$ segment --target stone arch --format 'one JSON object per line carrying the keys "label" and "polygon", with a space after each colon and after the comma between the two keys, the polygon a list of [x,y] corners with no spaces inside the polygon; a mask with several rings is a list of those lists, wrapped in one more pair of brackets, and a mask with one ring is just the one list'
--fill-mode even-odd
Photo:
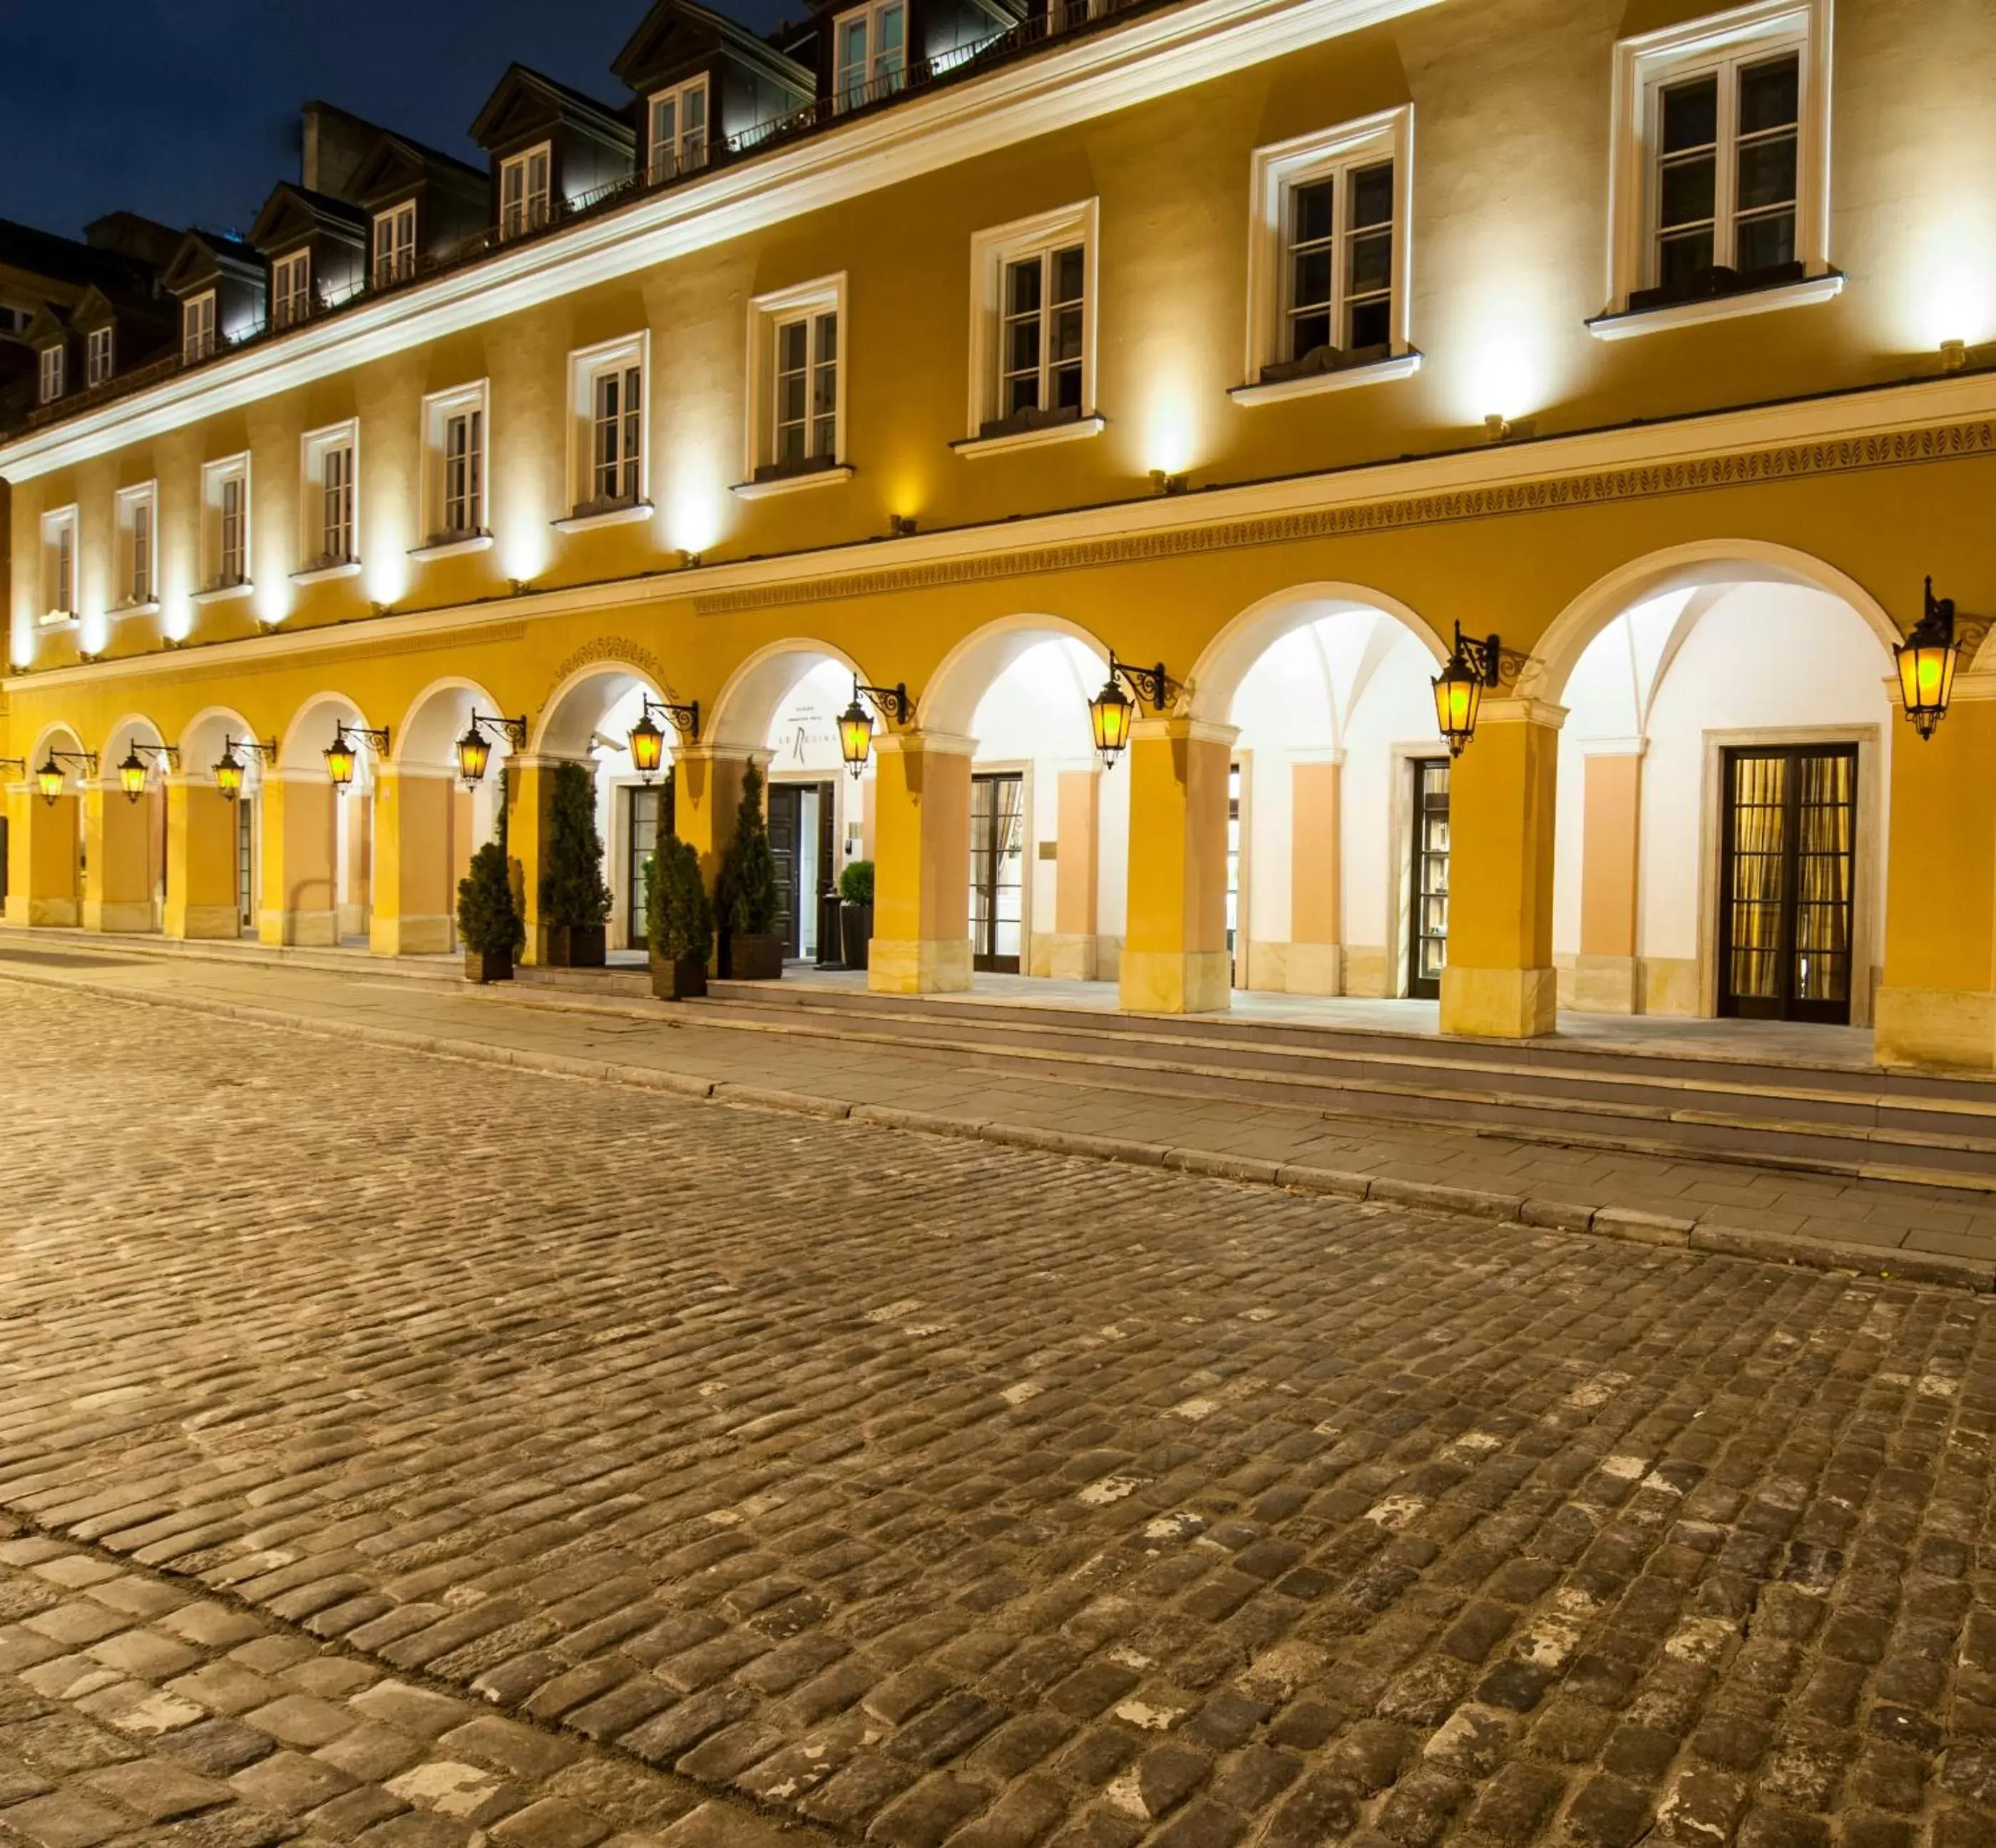
{"label": "stone arch", "polygon": [[120,717],[107,731],[98,750],[102,774],[113,775],[133,743],[160,747],[168,742],[162,727],[143,712],[132,711]]}
{"label": "stone arch", "polygon": [[[79,728],[64,719],[46,722],[36,735],[33,745],[25,759],[26,775],[32,778],[38,766],[45,762],[50,750],[58,750],[81,754],[86,748]],[[65,771],[77,775],[77,766],[64,766]]]}
{"label": "stone arch", "polygon": [[[278,766],[288,771],[323,770],[323,750],[332,742],[333,728],[341,723],[369,729],[373,724],[356,702],[336,690],[329,690],[313,694],[301,704],[280,742]],[[360,754],[363,762],[370,762],[375,753],[364,745]],[[389,743],[392,752],[396,741],[391,735]]]}
{"label": "stone arch", "polygon": [[1898,625],[1872,594],[1841,570],[1812,555],[1771,542],[1748,539],[1699,541],[1646,555],[1603,576],[1571,601],[1548,627],[1519,674],[1516,696],[1557,704],[1582,653],[1593,638],[1631,606],[1674,589],[1767,582],[1816,589],[1838,599],[1857,613],[1887,650],[1904,638]]}
{"label": "stone arch", "polygon": [[[227,742],[232,739],[239,744],[260,739],[260,735],[238,710],[215,705],[199,711],[182,727],[177,743],[181,760],[181,773],[190,778],[212,778],[212,766],[221,759]],[[246,765],[246,779],[254,780],[263,768],[260,753],[238,751]]]}
{"label": "stone arch", "polygon": [[[411,701],[391,738],[391,760],[397,768],[456,769],[456,742],[466,728],[474,711],[488,719],[511,716],[482,684],[464,676],[446,676],[432,681]],[[504,736],[487,731],[495,760],[504,756],[511,748]]]}
{"label": "stone arch", "polygon": [[1022,613],[987,623],[956,644],[939,664],[928,687],[919,693],[919,718],[924,729],[947,735],[968,735],[983,696],[1013,662],[1033,647],[1049,639],[1063,637],[1079,642],[1107,665],[1110,649],[1093,631],[1065,618],[1045,614]]}
{"label": "stone arch", "polygon": [[635,687],[642,687],[661,700],[673,698],[655,659],[635,645],[628,655],[581,650],[567,662],[529,731],[529,754],[582,761],[587,757],[592,740],[604,715]]}
{"label": "stone arch", "polygon": [[752,654],[731,673],[716,700],[713,711],[703,727],[702,742],[721,748],[755,752],[766,748],[773,721],[805,678],[824,661],[835,662],[861,681],[869,677],[848,654],[835,645],[810,638],[793,637],[768,645]]}

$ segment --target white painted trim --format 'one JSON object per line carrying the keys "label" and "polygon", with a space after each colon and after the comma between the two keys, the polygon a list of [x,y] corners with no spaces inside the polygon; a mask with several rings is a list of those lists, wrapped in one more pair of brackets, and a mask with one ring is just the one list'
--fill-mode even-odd
{"label": "white painted trim", "polygon": [[956,454],[970,459],[1023,449],[1039,447],[1100,435],[1106,428],[1106,419],[1097,415],[1082,417],[1072,422],[989,438],[974,437],[954,441],[949,446]]}
{"label": "white painted trim", "polygon": [[136,604],[128,604],[113,608],[108,614],[116,616],[143,610],[155,613],[160,606],[159,497],[157,477],[119,490],[114,497],[113,570],[120,588],[129,594],[132,580],[132,559],[129,549],[137,509],[143,505],[149,511],[148,532],[147,583],[152,592],[150,597]]}
{"label": "white painted trim", "polygon": [[780,492],[790,484],[756,483],[755,470],[773,459],[775,442],[774,410],[776,339],[779,327],[800,319],[809,321],[828,311],[835,316],[834,435],[833,459],[848,478],[852,470],[845,464],[848,326],[847,272],[843,271],[752,298],[748,304],[743,482],[732,490],[746,499],[757,497],[752,490]]}
{"label": "white painted trim", "polygon": [[56,634],[76,630],[80,625],[80,618],[74,613],[51,609],[40,614],[34,619],[36,634]]}
{"label": "white painted trim", "polygon": [[1833,300],[1842,293],[1846,278],[1841,271],[1833,272],[1774,287],[1744,291],[1733,294],[1675,303],[1640,312],[1623,312],[1595,317],[1584,325],[1597,340],[1615,341],[1673,329],[1691,327],[1777,310],[1815,305]]}
{"label": "white painted trim", "polygon": [[[642,515],[631,508],[612,509],[608,514],[572,515],[551,522],[559,532],[586,531],[590,525],[619,523],[613,515],[635,518],[650,512],[649,476],[655,409],[649,364],[650,332],[649,325],[632,333],[570,352],[567,363],[569,435],[566,445],[566,506],[573,510],[586,499],[581,490],[594,470],[594,403],[596,380],[605,373],[637,368],[640,375],[640,449],[637,505],[645,511]],[[489,416],[487,427],[487,486],[489,497],[491,435]]]}
{"label": "white painted trim", "polygon": [[229,356],[0,448],[0,473],[15,484],[466,329],[782,222],[1439,4],[1440,0],[1194,0],[1061,44],[973,81],[941,86],[765,157],[718,165],[711,174],[475,263]]}
{"label": "white painted trim", "polygon": [[483,549],[470,540],[482,532],[488,545],[491,465],[494,443],[489,377],[425,394],[419,411],[418,449],[419,464],[418,530],[428,535],[441,531],[444,497],[444,472],[446,466],[446,432],[452,416],[475,411],[480,417],[480,490],[474,535],[438,546],[426,544],[409,549],[408,556],[419,559],[455,556],[453,549]]}
{"label": "white painted trim", "polygon": [[[253,594],[254,583],[246,579],[239,583],[194,592],[191,594],[190,601],[197,607],[206,607],[246,597]],[[171,660],[174,657],[169,654],[163,659]]]}
{"label": "white painted trim", "polygon": [[408,549],[407,556],[415,561],[429,562],[489,550],[494,542],[494,535],[487,530],[465,537],[435,544],[428,544]]}
{"label": "white painted trim", "polygon": [[157,615],[161,607],[160,601],[156,598],[146,602],[114,606],[107,611],[106,614],[111,620],[120,620],[128,618]]}
{"label": "white painted trim", "polygon": [[631,504],[585,515],[570,515],[552,521],[550,524],[557,532],[570,534],[644,521],[652,518],[656,509],[649,500],[642,500]]}
{"label": "white painted trim", "polygon": [[226,601],[228,594],[245,593],[250,587],[255,558],[252,454],[246,450],[203,464],[196,558],[198,576],[203,580],[220,568],[220,527],[222,490],[229,479],[239,477],[243,485],[242,582],[194,593],[193,602]]}
{"label": "white painted trim", "polygon": [[851,480],[856,471],[851,464],[841,463],[834,466],[802,471],[798,473],[759,480],[747,480],[731,485],[731,492],[742,499],[752,501],[842,483]]}
{"label": "white painted trim", "polygon": [[1312,377],[1271,384],[1241,386],[1230,388],[1227,394],[1237,405],[1252,406],[1408,378],[1419,372],[1423,356],[1419,351],[1412,351],[1373,363],[1340,369]]}
{"label": "white painted trim", "polygon": [[290,574],[290,582],[301,587],[359,575],[362,569],[361,559],[356,557],[322,567],[298,571]]}
{"label": "white painted trim", "polygon": [[1079,240],[1083,250],[1083,315],[1081,422],[1095,418],[1098,353],[1100,199],[1093,196],[1072,204],[979,231],[971,239],[969,360],[965,442],[1005,442],[1007,438],[984,439],[980,433],[983,423],[998,415],[1000,351],[1004,269],[1008,263]]}
{"label": "white painted trim", "polygon": [[356,416],[302,434],[300,442],[301,466],[298,540],[304,557],[319,556],[324,534],[323,511],[324,469],[328,456],[344,448],[349,452],[352,479],[349,484],[352,516],[346,557],[318,570],[309,568],[290,574],[293,583],[306,584],[357,573],[361,547],[360,431]]}

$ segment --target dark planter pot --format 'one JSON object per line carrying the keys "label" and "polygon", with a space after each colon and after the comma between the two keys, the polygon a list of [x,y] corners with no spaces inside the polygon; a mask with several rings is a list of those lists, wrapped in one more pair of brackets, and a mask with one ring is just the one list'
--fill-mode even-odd
{"label": "dark planter pot", "polygon": [[873,907],[870,903],[864,904],[845,903],[841,907],[841,932],[845,966],[849,970],[865,970],[868,966],[869,949],[873,927]]}
{"label": "dark planter pot", "polygon": [[508,948],[495,951],[480,952],[467,950],[465,954],[465,973],[466,980],[480,984],[512,980],[514,973],[512,953]]}
{"label": "dark planter pot", "polygon": [[725,944],[727,978],[731,979],[754,981],[779,979],[783,967],[783,938],[773,934],[738,934],[731,935]]}
{"label": "dark planter pot", "polygon": [[653,996],[662,1000],[676,1001],[703,996],[707,993],[707,974],[705,962],[697,958],[675,959],[661,957],[654,952],[649,962]]}
{"label": "dark planter pot", "polygon": [[546,965],[555,968],[602,968],[607,962],[607,927],[598,924],[580,926],[549,925],[546,929]]}

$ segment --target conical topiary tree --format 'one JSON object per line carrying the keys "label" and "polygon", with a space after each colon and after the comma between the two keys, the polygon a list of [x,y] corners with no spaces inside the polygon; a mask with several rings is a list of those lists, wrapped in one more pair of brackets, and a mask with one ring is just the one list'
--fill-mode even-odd
{"label": "conical topiary tree", "polygon": [[597,827],[594,776],[583,765],[567,762],[556,768],[552,787],[546,858],[541,879],[542,914],[547,924],[559,927],[584,927],[603,924],[612,908],[612,896],[602,876],[603,843]]}
{"label": "conical topiary tree", "polygon": [[495,955],[503,950],[516,955],[525,943],[524,924],[514,907],[504,848],[498,841],[488,841],[474,853],[467,876],[458,883],[457,918],[459,933],[467,950],[480,955]]}
{"label": "conical topiary tree", "polygon": [[769,839],[762,805],[763,779],[752,762],[745,770],[734,835],[724,860],[721,883],[725,917],[731,932],[739,935],[761,935],[773,931],[778,908],[776,862]]}
{"label": "conical topiary tree", "polygon": [[652,859],[647,894],[647,924],[650,948],[656,955],[669,961],[706,964],[712,945],[712,910],[700,876],[697,850],[673,835],[659,841]]}

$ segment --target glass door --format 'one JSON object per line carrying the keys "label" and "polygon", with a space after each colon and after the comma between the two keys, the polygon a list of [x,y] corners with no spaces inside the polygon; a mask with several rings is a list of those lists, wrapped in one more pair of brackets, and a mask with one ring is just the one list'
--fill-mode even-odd
{"label": "glass door", "polygon": [[236,878],[239,929],[245,931],[253,930],[256,925],[254,861],[254,800],[246,792],[239,796],[237,802]]}
{"label": "glass door", "polygon": [[1239,933],[1242,770],[1237,762],[1229,767],[1225,927],[1226,945],[1230,960],[1230,986],[1241,986],[1237,945]]}
{"label": "glass door", "polygon": [[970,918],[974,969],[1017,974],[1020,968],[1023,909],[1024,829],[1023,779],[1019,773],[973,775],[972,785]]}
{"label": "glass door", "polygon": [[632,948],[648,947],[648,893],[652,859],[659,842],[673,831],[673,779],[669,772],[661,784],[626,786],[625,895],[625,943]]}
{"label": "glass door", "polygon": [[1856,745],[1730,749],[1726,754],[1724,827],[1719,919],[1719,1013],[1725,1016],[1847,1024],[1850,1018],[1857,806]]}
{"label": "glass door", "polygon": [[1450,759],[1442,757],[1412,762],[1413,795],[1409,875],[1409,918],[1408,995],[1415,998],[1439,998],[1440,974],[1445,964],[1448,923],[1450,830],[1449,810]]}

